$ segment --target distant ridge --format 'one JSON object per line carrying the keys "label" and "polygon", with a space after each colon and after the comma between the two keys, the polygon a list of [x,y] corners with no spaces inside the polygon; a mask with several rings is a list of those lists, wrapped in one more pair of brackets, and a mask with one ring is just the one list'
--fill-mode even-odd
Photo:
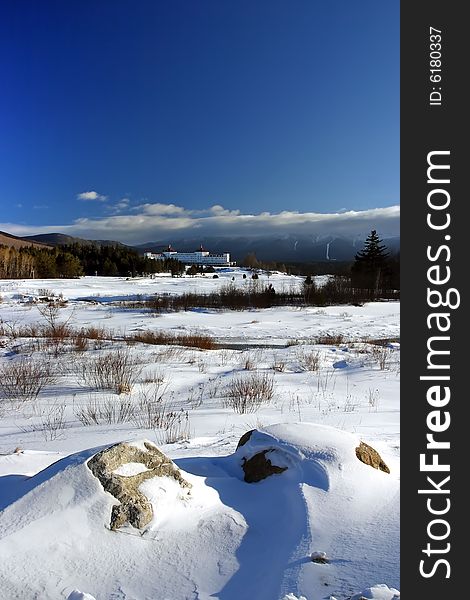
{"label": "distant ridge", "polygon": [[[41,234],[23,237],[15,236],[5,232],[0,232],[0,244],[18,248],[26,246],[45,248],[74,244],[101,247],[109,247],[113,246],[132,249],[142,254],[146,251],[160,252],[170,244],[178,251],[187,252],[198,250],[201,244],[212,253],[230,252],[231,259],[240,263],[248,254],[254,253],[259,260],[267,262],[271,261],[296,263],[342,261],[352,261],[358,251],[362,249],[365,237],[335,236],[330,235],[314,236],[292,234],[284,236],[275,235],[253,236],[210,236],[178,238],[177,236],[165,238],[139,245],[128,245],[112,240],[90,240],[59,233]],[[383,242],[392,254],[400,251],[400,237],[383,237]]]}
{"label": "distant ridge", "polygon": [[120,242],[111,240],[90,240],[59,233],[51,233],[49,234],[40,234],[31,236],[27,236],[22,239],[52,246],[76,244],[83,245],[106,246],[115,246],[130,247]]}
{"label": "distant ridge", "polygon": [[[202,244],[208,250],[213,253],[229,252],[233,260],[240,262],[250,253],[254,253],[259,260],[266,261],[291,262],[334,261],[352,261],[358,251],[362,249],[365,238],[327,235],[321,236],[296,235],[292,234],[284,236],[275,235],[257,236],[204,236],[200,238],[191,237],[180,239],[173,237],[135,246],[140,252],[150,251],[155,252],[160,251],[171,243],[176,250],[183,252],[195,251]],[[392,253],[399,252],[400,244],[399,236],[390,238],[383,238],[383,242]]]}
{"label": "distant ridge", "polygon": [[31,247],[45,249],[53,247],[45,242],[38,241],[31,239],[18,237],[8,233],[0,231],[0,245],[11,247],[18,249],[24,247]]}

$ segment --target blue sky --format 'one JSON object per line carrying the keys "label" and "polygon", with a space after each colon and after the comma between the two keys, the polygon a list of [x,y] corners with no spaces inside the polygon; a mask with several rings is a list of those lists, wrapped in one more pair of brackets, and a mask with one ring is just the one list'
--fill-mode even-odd
{"label": "blue sky", "polygon": [[207,230],[225,217],[236,217],[241,228],[252,216],[290,214],[353,214],[395,206],[399,204],[399,2],[370,0],[108,0],[40,0],[4,0],[0,7],[0,59],[3,85],[0,100],[0,227],[16,234],[57,230],[97,237],[117,235],[131,242],[166,228],[182,230],[202,222]]}

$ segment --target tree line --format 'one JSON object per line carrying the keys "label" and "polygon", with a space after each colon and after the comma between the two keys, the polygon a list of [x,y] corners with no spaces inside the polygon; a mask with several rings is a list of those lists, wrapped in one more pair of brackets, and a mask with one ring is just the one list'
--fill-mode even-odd
{"label": "tree line", "polygon": [[[140,275],[150,275],[162,272],[171,272],[173,276],[181,275],[185,270],[184,264],[174,259],[154,260],[139,255],[137,251],[126,246],[115,245],[111,246],[71,244],[50,248],[24,247],[18,249],[6,246],[0,246],[0,279],[29,278],[74,278],[86,275],[133,277]],[[337,280],[334,292],[338,296],[338,282],[341,281],[341,297],[350,296],[351,300],[356,296],[369,299],[396,297],[396,293],[400,288],[399,255],[391,256],[374,229],[366,239],[363,249],[356,254],[354,262],[342,266],[340,271],[336,272]],[[322,302],[323,291],[315,289],[311,275],[317,274],[310,265],[306,267],[308,275],[305,281],[304,299]],[[249,255],[246,266],[255,269],[269,266],[258,261],[254,255]],[[190,275],[199,272],[213,272],[213,268],[203,268],[194,265],[187,271]],[[285,265],[277,265],[280,271],[289,272]],[[264,294],[261,299],[270,298],[269,294]]]}
{"label": "tree line", "polygon": [[184,265],[175,259],[159,260],[152,260],[139,255],[137,251],[125,246],[108,246],[71,244],[52,248],[23,247],[18,249],[7,246],[0,246],[0,278],[4,279],[33,278],[75,278],[84,275],[113,276],[133,277],[139,275],[149,275],[162,272],[170,272],[174,275],[181,275],[184,271]]}
{"label": "tree line", "polygon": [[251,253],[246,256],[242,263],[247,268],[279,271],[298,276],[307,276],[307,286],[312,284],[311,276],[328,274],[341,277],[343,281],[348,281],[351,289],[366,291],[369,298],[373,299],[377,297],[388,297],[391,293],[400,289],[400,253],[392,254],[383,243],[376,231],[372,230],[366,239],[362,250],[355,255],[354,261],[345,261],[302,263],[291,263],[265,262],[257,259],[255,254]]}

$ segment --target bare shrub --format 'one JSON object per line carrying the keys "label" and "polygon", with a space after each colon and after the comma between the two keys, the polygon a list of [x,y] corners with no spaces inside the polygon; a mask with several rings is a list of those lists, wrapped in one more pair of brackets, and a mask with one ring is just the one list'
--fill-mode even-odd
{"label": "bare shrub", "polygon": [[146,429],[155,429],[160,427],[164,419],[165,409],[164,396],[167,388],[157,383],[151,389],[141,386],[132,419],[133,423],[139,428]]}
{"label": "bare shrub", "polygon": [[138,428],[155,430],[155,434],[159,443],[173,443],[183,440],[188,440],[190,436],[189,416],[188,412],[183,409],[178,410],[171,407],[165,399],[167,387],[156,384],[150,390],[142,386],[132,416],[132,421]]}
{"label": "bare shrub", "polygon": [[38,305],[37,308],[40,314],[44,319],[51,330],[54,330],[58,324],[58,320],[60,315],[60,311],[62,307],[61,303],[52,301],[42,305]]}
{"label": "bare shrub", "polygon": [[19,337],[19,328],[18,321],[3,321],[3,319],[0,323],[0,335],[9,338],[11,341]]}
{"label": "bare shrub", "polygon": [[229,350],[225,349],[221,351],[219,355],[220,357],[220,362],[221,366],[226,366],[230,359],[232,354]]}
{"label": "bare shrub", "polygon": [[78,420],[85,426],[98,425],[100,424],[100,412],[99,401],[95,398],[90,398],[86,404],[82,405],[75,411],[75,415]]}
{"label": "bare shrub", "polygon": [[203,357],[199,357],[197,360],[198,371],[201,373],[206,373],[207,371],[207,364]]}
{"label": "bare shrub", "polygon": [[251,371],[255,369],[256,368],[255,363],[252,356],[248,355],[244,360],[242,363],[242,368],[247,371]]}
{"label": "bare shrub", "polygon": [[155,362],[175,362],[180,363],[186,361],[187,352],[185,349],[176,347],[167,347],[153,354]]}
{"label": "bare shrub", "polygon": [[52,384],[55,380],[55,376],[51,364],[45,361],[37,362],[24,358],[2,365],[0,368],[0,397],[10,400],[19,400],[24,401],[36,399],[43,388],[48,385]]}
{"label": "bare shrub", "polygon": [[81,332],[78,332],[72,339],[73,345],[73,349],[78,352],[85,352],[89,347],[89,341],[85,335]]}
{"label": "bare shrub", "polygon": [[145,374],[145,375],[143,379],[143,383],[153,383],[162,384],[165,380],[165,373],[163,369],[155,369]]}
{"label": "bare shrub", "polygon": [[218,380],[216,379],[212,379],[208,384],[205,389],[208,398],[212,399],[216,398],[219,394],[220,388],[220,384]]}
{"label": "bare shrub", "polygon": [[80,333],[88,339],[93,340],[99,340],[101,341],[113,338],[113,333],[102,327],[92,326],[88,326],[90,327],[80,329]]}
{"label": "bare shrub", "polygon": [[137,342],[153,345],[176,345],[194,348],[205,349],[212,349],[216,348],[216,344],[213,338],[206,334],[198,332],[193,332],[181,335],[176,335],[170,332],[158,331],[141,331],[126,337],[126,341]]}
{"label": "bare shrub", "polygon": [[171,410],[165,411],[163,421],[160,426],[159,430],[155,432],[157,444],[167,444],[176,443],[182,441],[188,441],[191,436],[190,428],[189,413],[183,409],[178,410]]}
{"label": "bare shrub", "polygon": [[39,422],[26,426],[20,426],[19,428],[22,432],[27,433],[39,431],[43,433],[45,441],[52,441],[60,438],[62,435],[66,425],[65,420],[65,403],[55,403],[52,405],[44,408],[42,418]]}
{"label": "bare shrub", "polygon": [[239,376],[234,378],[229,384],[225,393],[225,397],[224,406],[232,408],[237,413],[242,414],[254,412],[259,409],[262,404],[270,401],[274,395],[274,381],[273,376],[266,373],[253,372],[248,376]]}
{"label": "bare shrub", "polygon": [[65,403],[54,403],[45,414],[42,421],[42,431],[46,441],[52,441],[58,439],[62,434],[65,427]]}
{"label": "bare shrub", "polygon": [[315,339],[315,343],[322,345],[330,345],[337,346],[341,345],[345,343],[345,339],[344,335],[340,334],[328,334],[319,336]]}
{"label": "bare shrub", "polygon": [[55,297],[55,295],[53,291],[49,288],[39,288],[38,291],[38,296],[40,297],[51,298]]}
{"label": "bare shrub", "polygon": [[390,368],[391,358],[393,352],[391,348],[387,346],[383,345],[373,345],[371,354],[374,360],[376,360],[379,366],[380,370],[386,370]]}
{"label": "bare shrub", "polygon": [[41,336],[45,338],[44,344],[46,351],[52,352],[54,356],[58,356],[60,351],[66,340],[72,336],[72,331],[68,323],[72,315],[69,315],[68,319],[64,322],[59,322],[61,308],[65,305],[62,301],[50,301],[45,304],[37,306],[39,312],[46,322],[46,324],[41,331]]}
{"label": "bare shrub", "polygon": [[274,361],[272,367],[274,371],[282,373],[285,372],[286,368],[286,362],[283,360],[279,358],[274,357]]}
{"label": "bare shrub", "polygon": [[297,352],[297,359],[301,370],[306,371],[318,371],[320,367],[320,353],[317,351],[304,350]]}
{"label": "bare shrub", "polygon": [[373,389],[369,388],[367,395],[368,402],[370,411],[372,409],[378,410],[378,408],[380,400],[380,394],[378,389]]}
{"label": "bare shrub", "polygon": [[199,333],[191,333],[181,336],[177,336],[175,343],[183,346],[202,349],[206,350],[215,349],[217,346],[213,338],[207,334]]}
{"label": "bare shrub", "polygon": [[134,405],[129,396],[120,396],[119,398],[111,397],[106,397],[101,400],[95,397],[89,399],[87,403],[79,407],[75,413],[78,420],[85,426],[105,424],[115,424],[124,423],[132,421],[134,414]]}
{"label": "bare shrub", "polygon": [[128,349],[121,349],[95,357],[86,359],[78,363],[77,372],[80,384],[100,390],[111,390],[117,394],[130,393],[142,370],[142,368],[133,358]]}
{"label": "bare shrub", "polygon": [[358,406],[358,402],[354,402],[354,400],[351,394],[347,394],[343,407],[344,412],[354,412]]}

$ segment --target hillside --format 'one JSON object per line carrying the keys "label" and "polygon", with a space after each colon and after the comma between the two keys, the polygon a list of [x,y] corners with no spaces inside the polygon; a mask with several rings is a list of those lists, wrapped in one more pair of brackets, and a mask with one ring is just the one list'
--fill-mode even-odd
{"label": "hillside", "polygon": [[118,241],[108,240],[90,240],[59,233],[51,233],[49,234],[41,234],[30,236],[25,236],[24,240],[30,240],[42,244],[47,244],[51,246],[66,245],[76,244],[83,245],[110,246],[127,246]]}
{"label": "hillside", "polygon": [[11,247],[18,249],[24,247],[47,248],[52,248],[46,241],[42,242],[41,241],[28,238],[23,238],[12,235],[5,232],[0,231],[0,245]]}

